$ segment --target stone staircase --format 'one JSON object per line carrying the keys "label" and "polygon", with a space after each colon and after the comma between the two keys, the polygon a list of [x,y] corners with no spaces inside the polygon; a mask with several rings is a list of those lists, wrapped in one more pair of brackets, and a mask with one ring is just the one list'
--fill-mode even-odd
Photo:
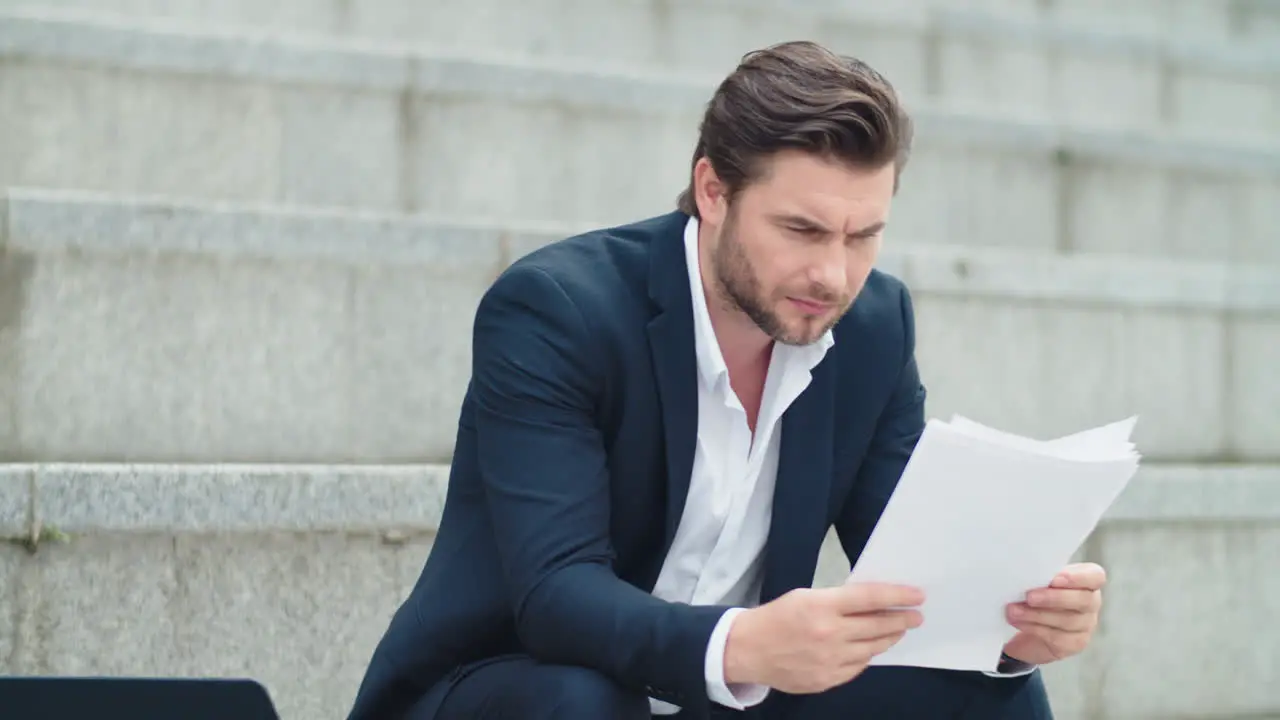
{"label": "stone staircase", "polygon": [[[468,369],[470,316],[486,285],[519,254],[580,229],[667,212],[683,182],[701,108],[717,80],[745,50],[776,40],[806,36],[869,59],[903,90],[918,117],[919,135],[882,265],[914,289],[931,415],[956,413],[1046,438],[1136,413],[1146,468],[1079,556],[1105,562],[1113,576],[1103,634],[1089,654],[1047,672],[1058,714],[1063,719],[1280,718],[1280,635],[1268,628],[1280,611],[1273,558],[1280,545],[1280,21],[1267,0],[909,0],[869,12],[859,2],[563,0],[410,3],[405,0],[283,0],[277,3],[117,0],[0,1],[0,446],[0,591],[0,673],[246,675],[264,680],[287,718],[343,718],[374,643],[429,552]],[[848,564],[831,546],[815,582],[838,582]]]}

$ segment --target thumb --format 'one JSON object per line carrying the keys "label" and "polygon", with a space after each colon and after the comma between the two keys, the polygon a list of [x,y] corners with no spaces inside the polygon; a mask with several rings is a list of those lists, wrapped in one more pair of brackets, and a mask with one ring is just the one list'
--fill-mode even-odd
{"label": "thumb", "polygon": [[1021,631],[1003,647],[1004,654],[1021,661],[1036,664],[1042,664],[1042,641],[1029,632]]}

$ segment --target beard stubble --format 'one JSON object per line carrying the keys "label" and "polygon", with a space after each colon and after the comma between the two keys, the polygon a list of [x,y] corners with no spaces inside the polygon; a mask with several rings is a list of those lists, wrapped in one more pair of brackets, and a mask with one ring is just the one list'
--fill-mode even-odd
{"label": "beard stubble", "polygon": [[717,287],[717,293],[730,311],[740,311],[773,340],[787,345],[802,346],[811,344],[819,339],[842,318],[852,303],[822,285],[811,285],[806,294],[811,299],[828,303],[839,303],[840,310],[827,322],[819,326],[812,319],[799,329],[791,330],[771,306],[770,298],[766,297],[757,274],[738,239],[736,213],[731,209],[726,217],[717,246],[711,258]]}

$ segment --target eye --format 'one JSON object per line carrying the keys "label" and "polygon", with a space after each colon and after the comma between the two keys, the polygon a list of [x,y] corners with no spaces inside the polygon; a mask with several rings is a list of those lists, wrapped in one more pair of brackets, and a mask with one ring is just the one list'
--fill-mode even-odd
{"label": "eye", "polygon": [[788,231],[805,238],[812,238],[820,236],[822,232],[810,226],[792,225],[787,226]]}

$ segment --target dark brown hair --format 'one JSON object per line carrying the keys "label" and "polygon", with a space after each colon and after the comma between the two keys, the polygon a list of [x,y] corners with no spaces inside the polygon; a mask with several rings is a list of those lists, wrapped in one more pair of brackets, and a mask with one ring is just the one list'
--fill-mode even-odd
{"label": "dark brown hair", "polygon": [[[899,176],[909,156],[913,125],[890,82],[862,61],[834,53],[813,42],[801,41],[778,44],[746,54],[737,68],[719,86],[710,101],[701,124],[699,138],[693,157],[693,166],[705,155],[727,189],[730,200],[750,183],[759,179],[764,169],[762,161],[782,150],[795,149],[842,161],[856,168],[878,169],[892,162]],[[677,199],[679,210],[698,217],[692,181]]]}

